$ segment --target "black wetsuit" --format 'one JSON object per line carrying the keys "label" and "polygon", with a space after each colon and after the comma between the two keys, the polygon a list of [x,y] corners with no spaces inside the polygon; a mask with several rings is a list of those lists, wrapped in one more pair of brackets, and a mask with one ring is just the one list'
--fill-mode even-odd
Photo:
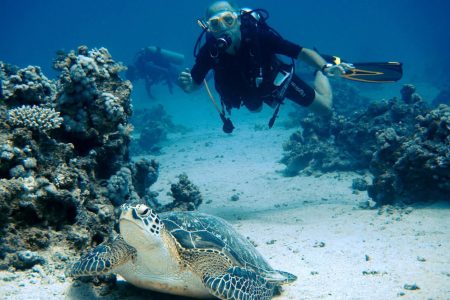
{"label": "black wetsuit", "polygon": [[[281,62],[275,55],[280,54],[294,59],[298,57],[302,47],[289,41],[285,40],[271,31],[258,31],[258,44],[241,30],[242,35],[240,47],[235,55],[231,55],[225,52],[218,53],[212,42],[207,42],[200,50],[191,73],[194,83],[201,84],[209,70],[214,69],[215,86],[221,97],[222,101],[227,109],[238,108],[243,104],[250,110],[257,110],[264,102],[272,106],[281,100],[275,96],[277,88],[273,83],[275,78],[280,70],[290,71],[290,66]],[[308,106],[314,101],[315,91],[295,74],[294,74],[284,96],[302,106]],[[255,79],[259,73],[262,68],[263,81],[257,88]],[[255,44],[259,45],[258,60],[255,56]]]}

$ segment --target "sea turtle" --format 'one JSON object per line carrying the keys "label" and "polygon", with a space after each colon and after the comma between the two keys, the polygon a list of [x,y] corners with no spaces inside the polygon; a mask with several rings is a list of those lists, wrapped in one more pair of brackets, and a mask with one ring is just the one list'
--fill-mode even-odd
{"label": "sea turtle", "polygon": [[296,280],[296,276],[289,273],[273,269],[252,244],[223,219],[207,214],[196,212],[180,211],[157,214],[148,207],[141,204],[133,206],[125,204],[121,206],[122,211],[119,219],[120,235],[110,243],[99,245],[67,268],[66,275],[73,277],[109,274],[119,274],[130,283],[138,287],[166,293],[201,298],[213,298],[241,300],[253,299],[264,300],[270,299],[278,292],[280,285]]}

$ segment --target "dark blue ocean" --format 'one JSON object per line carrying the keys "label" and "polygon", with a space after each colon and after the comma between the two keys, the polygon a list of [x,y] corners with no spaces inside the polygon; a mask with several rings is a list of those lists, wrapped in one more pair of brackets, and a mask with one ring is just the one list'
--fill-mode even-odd
{"label": "dark blue ocean", "polygon": [[[387,99],[398,96],[403,84],[414,84],[426,102],[432,102],[442,90],[447,89],[450,78],[450,22],[448,16],[450,0],[385,0],[373,1],[363,0],[273,1],[238,1],[240,7],[265,8],[271,14],[268,23],[284,37],[304,47],[316,49],[322,53],[339,56],[350,62],[368,62],[399,61],[404,64],[404,76],[399,82],[386,84],[371,84],[345,81],[357,89],[358,93],[368,97],[372,100]],[[184,55],[185,63],[177,68],[191,67],[194,61],[193,48],[201,30],[196,19],[203,17],[206,7],[214,1],[203,0],[189,1],[136,0],[132,1],[102,0],[89,1],[83,0],[66,2],[56,0],[32,1],[1,0],[0,5],[2,33],[0,43],[0,60],[23,68],[29,65],[40,66],[47,77],[54,78],[59,74],[51,68],[57,50],[76,50],[79,45],[86,45],[90,48],[106,47],[114,59],[128,65],[132,63],[138,50],[148,46],[158,46]],[[166,110],[176,121],[185,125],[202,126],[211,124],[202,123],[207,115],[214,126],[217,119],[217,115],[206,94],[186,95],[176,86],[171,95],[164,84],[152,87],[156,100],[150,102],[141,79],[133,84],[133,104],[135,108],[151,106],[159,102],[164,104]],[[272,115],[272,111],[268,110],[266,115],[258,114],[264,120]],[[243,122],[254,123],[244,112]],[[243,111],[235,112],[235,118],[239,118]]]}
{"label": "dark blue ocean", "polygon": [[[79,1],[37,0],[1,0],[0,5],[0,25],[2,29],[0,44],[0,60],[23,67],[29,65],[40,65],[49,78],[53,76],[51,65],[55,52],[60,49],[71,50],[84,43],[89,47],[107,47],[115,59],[129,64],[138,49],[150,45],[155,45],[185,54],[187,67],[193,62],[192,49],[200,30],[195,20],[202,16],[206,6],[211,2],[206,0],[186,1],[139,0],[129,1],[105,0]],[[318,49],[322,52],[341,56],[351,61],[402,61],[405,65],[404,80],[429,81],[442,81],[441,75],[447,76],[450,65],[450,23],[449,18],[450,0],[380,0],[374,1],[360,0],[276,1],[259,1],[242,1],[237,4],[254,8],[266,8],[270,13],[269,23],[285,37],[305,47]]]}

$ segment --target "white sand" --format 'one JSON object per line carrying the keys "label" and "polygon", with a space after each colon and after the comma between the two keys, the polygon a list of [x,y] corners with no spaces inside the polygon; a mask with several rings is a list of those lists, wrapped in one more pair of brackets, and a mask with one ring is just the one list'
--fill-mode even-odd
{"label": "white sand", "polygon": [[[285,167],[277,162],[282,156],[281,143],[287,140],[292,131],[282,129],[280,125],[269,131],[255,131],[252,126],[241,125],[231,137],[221,133],[219,122],[212,123],[217,125],[185,135],[170,135],[171,144],[163,148],[163,154],[156,158],[161,164],[159,180],[152,188],[160,192],[160,199],[164,202],[171,198],[165,194],[170,190],[170,183],[177,182],[176,176],[185,171],[191,181],[199,187],[204,198],[200,211],[220,216],[232,223],[243,235],[248,236],[274,267],[297,275],[299,280],[285,287],[280,299],[450,299],[450,205],[438,204],[406,210],[365,210],[358,208],[358,204],[369,199],[366,193],[352,194],[351,180],[359,175],[353,173],[329,174],[318,177],[283,177],[280,171]],[[0,299],[96,299],[87,286],[70,287],[70,281],[63,283],[51,276],[45,281],[37,272],[35,277],[17,272],[18,277],[10,282],[4,282],[1,278],[12,276],[6,272],[0,272],[0,280]],[[102,299],[150,299],[148,294],[122,283],[119,290]],[[404,284],[416,284],[420,290],[406,290]],[[240,196],[237,201],[230,200],[233,195]],[[267,121],[265,117],[257,120],[261,124]],[[171,295],[163,299],[176,299]]]}
{"label": "white sand", "polygon": [[[392,299],[404,292],[404,299],[450,299],[450,206],[442,204],[404,210],[364,210],[358,208],[358,203],[369,200],[366,193],[353,194],[351,187],[352,179],[361,176],[353,173],[329,174],[318,177],[284,177],[279,173],[285,166],[277,162],[282,156],[281,144],[288,139],[291,132],[277,128],[267,131],[255,131],[247,126],[232,136],[224,136],[219,130],[196,134],[193,142],[190,137],[180,138],[177,144],[165,149],[165,154],[158,158],[162,163],[160,177],[167,181],[161,180],[154,186],[161,189],[161,196],[169,190],[169,184],[181,170],[185,170],[191,180],[199,186],[207,204],[201,205],[200,210],[223,217],[236,226],[238,230],[257,244],[259,249],[275,268],[291,272],[300,278],[294,283],[286,288],[280,299]],[[415,284],[421,289],[412,291],[404,289],[404,284]],[[232,195],[239,195],[239,201],[230,201]]]}

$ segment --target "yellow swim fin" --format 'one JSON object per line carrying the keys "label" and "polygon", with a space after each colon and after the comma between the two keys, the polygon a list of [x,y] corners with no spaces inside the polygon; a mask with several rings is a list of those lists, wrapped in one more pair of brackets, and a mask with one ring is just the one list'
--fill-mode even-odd
{"label": "yellow swim fin", "polygon": [[[352,69],[348,69],[342,77],[351,80],[363,82],[374,83],[383,83],[396,82],[402,78],[403,72],[402,63],[398,62],[364,62],[362,63],[351,63],[356,68]],[[322,55],[325,60],[330,63],[337,64],[344,62],[342,59],[336,56]]]}

